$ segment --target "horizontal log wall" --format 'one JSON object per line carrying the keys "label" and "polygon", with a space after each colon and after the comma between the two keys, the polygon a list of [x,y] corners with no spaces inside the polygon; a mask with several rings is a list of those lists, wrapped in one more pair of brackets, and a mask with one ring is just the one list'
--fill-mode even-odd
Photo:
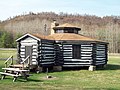
{"label": "horizontal log wall", "polygon": [[74,59],[73,56],[73,52],[72,54],[73,48],[73,46],[71,45],[63,45],[63,56],[64,62],[63,67],[73,67],[86,66],[90,66],[92,61],[92,46],[94,45],[90,44],[85,44],[81,45],[81,49],[80,47],[81,51],[81,58],[79,59]]}
{"label": "horizontal log wall", "polygon": [[96,58],[95,65],[102,65],[106,64],[107,60],[107,45],[103,44],[97,44],[96,47]]}
{"label": "horizontal log wall", "polygon": [[52,66],[54,63],[55,52],[54,51],[54,42],[53,41],[41,40],[41,44],[40,42],[39,46],[38,50],[39,48],[38,52],[39,51],[38,55],[39,59],[38,57],[39,63],[39,65],[44,67],[44,66],[48,67],[46,66]]}
{"label": "horizontal log wall", "polygon": [[55,44],[55,66],[62,66],[63,64],[63,45],[61,44]]}

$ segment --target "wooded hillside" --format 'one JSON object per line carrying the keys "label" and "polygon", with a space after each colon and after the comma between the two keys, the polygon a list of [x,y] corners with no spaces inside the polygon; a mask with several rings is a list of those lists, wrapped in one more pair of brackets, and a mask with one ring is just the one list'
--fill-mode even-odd
{"label": "wooded hillside", "polygon": [[[12,18],[8,18],[7,20],[0,22],[0,30],[4,30],[10,32],[15,35],[19,34],[23,34],[28,32],[33,33],[39,33],[47,35],[50,34],[51,22],[53,22],[53,20],[57,20],[60,24],[67,23],[68,23],[81,27],[81,29],[80,33],[82,34],[93,38],[102,40],[110,42],[109,43],[109,52],[112,53],[120,53],[120,17],[118,16],[107,16],[100,18],[102,17],[88,15],[72,14],[62,13],[56,14],[52,12],[48,12],[36,13],[38,14],[34,13],[30,12],[30,13],[26,15],[22,15],[16,16]],[[48,31],[44,32],[44,27],[45,23],[47,26],[47,30]]]}

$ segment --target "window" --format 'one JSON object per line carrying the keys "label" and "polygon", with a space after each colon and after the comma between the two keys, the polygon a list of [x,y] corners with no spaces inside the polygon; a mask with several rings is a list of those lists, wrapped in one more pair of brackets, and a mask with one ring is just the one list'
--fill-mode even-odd
{"label": "window", "polygon": [[73,31],[75,32],[73,33],[78,34],[78,31],[76,30]]}
{"label": "window", "polygon": [[78,34],[78,30],[74,29],[67,29],[63,31],[66,33],[73,33]]}
{"label": "window", "polygon": [[65,31],[61,30],[56,30],[56,33],[63,33]]}
{"label": "window", "polygon": [[73,45],[73,59],[81,59],[81,45]]}
{"label": "window", "polygon": [[71,29],[67,29],[63,31],[66,33],[73,33],[75,32]]}

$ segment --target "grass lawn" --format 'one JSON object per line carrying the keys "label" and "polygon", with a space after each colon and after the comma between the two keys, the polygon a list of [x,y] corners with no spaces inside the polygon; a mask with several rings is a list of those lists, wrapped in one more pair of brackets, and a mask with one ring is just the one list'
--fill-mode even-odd
{"label": "grass lawn", "polygon": [[[22,80],[24,79],[19,79],[15,82],[13,84],[11,77],[6,77],[6,79],[2,80],[0,80],[0,90],[119,90],[120,88],[120,57],[111,56],[110,55],[109,60],[107,67],[103,70],[92,71],[84,70],[65,71],[59,72],[54,72],[48,73],[54,77],[55,78],[50,79],[46,79],[46,74],[44,73],[37,74],[33,73],[28,79],[28,81]],[[0,61],[0,70],[1,72],[1,68],[4,67],[4,61]]]}
{"label": "grass lawn", "polygon": [[0,59],[3,59],[1,58],[5,59],[12,55],[13,55],[13,56],[15,59],[17,55],[16,50],[10,50],[4,49],[6,50],[1,49],[3,50],[0,50]]}

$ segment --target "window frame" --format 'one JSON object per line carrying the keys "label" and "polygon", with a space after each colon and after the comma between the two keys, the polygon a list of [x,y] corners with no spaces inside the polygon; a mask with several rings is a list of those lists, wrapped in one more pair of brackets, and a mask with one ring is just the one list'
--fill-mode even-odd
{"label": "window frame", "polygon": [[73,50],[72,51],[72,58],[75,59],[81,59],[81,45],[72,45]]}

